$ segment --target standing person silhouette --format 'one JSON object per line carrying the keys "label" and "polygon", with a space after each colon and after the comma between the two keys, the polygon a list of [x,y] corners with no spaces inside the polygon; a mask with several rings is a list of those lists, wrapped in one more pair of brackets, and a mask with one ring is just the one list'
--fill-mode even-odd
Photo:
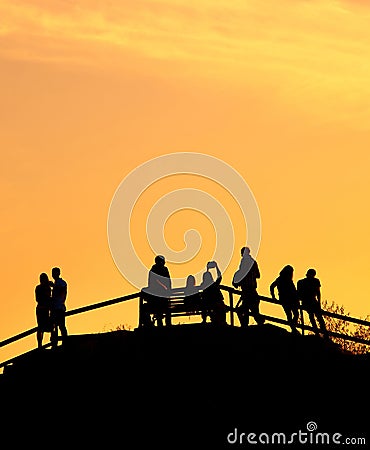
{"label": "standing person silhouette", "polygon": [[51,338],[52,347],[54,348],[57,346],[58,338],[58,328],[60,331],[63,343],[65,343],[65,340],[68,334],[65,322],[65,317],[66,307],[65,303],[67,295],[67,282],[60,277],[61,270],[57,267],[52,268],[52,276],[54,280],[53,288],[52,292],[51,311],[51,318],[53,329],[52,327]]}
{"label": "standing person silhouette", "polygon": [[50,310],[51,306],[51,289],[52,283],[49,279],[47,273],[41,273],[39,277],[40,283],[36,286],[35,291],[35,297],[37,304],[36,308],[37,330],[36,337],[37,335],[37,340],[38,348],[42,348],[42,344],[43,340],[44,332],[50,332],[51,330]]}
{"label": "standing person silhouette", "polygon": [[165,264],[166,262],[165,257],[161,255],[157,255],[153,265],[150,270],[148,276],[147,300],[149,303],[151,308],[153,308],[155,313],[155,317],[157,321],[157,326],[163,326],[163,317],[166,316],[166,325],[170,325],[170,317],[168,314],[168,299],[171,294],[172,284],[169,271]]}
{"label": "standing person silhouette", "polygon": [[286,315],[289,324],[293,333],[300,334],[296,328],[299,316],[299,302],[296,288],[293,279],[294,268],[290,265],[286,265],[280,272],[278,277],[270,286],[270,291],[272,298],[276,300],[275,293],[275,287],[278,290],[279,300],[282,305]]}
{"label": "standing person silhouette", "polygon": [[[207,270],[203,273],[202,282],[199,287],[202,292],[201,296],[202,298],[202,307],[203,311],[202,313],[203,323],[207,322],[207,316],[210,316],[212,323],[220,325],[226,325],[226,305],[224,304],[223,295],[220,288],[220,284],[222,280],[222,275],[216,261],[209,261],[207,264]],[[216,278],[215,281],[210,270],[214,268],[216,271]]]}
{"label": "standing person silhouette", "polygon": [[259,307],[260,299],[257,290],[257,281],[260,277],[258,262],[251,257],[249,247],[241,247],[241,261],[238,270],[235,272],[232,283],[235,288],[241,287],[242,292],[240,298],[236,306],[236,310],[239,320],[241,326],[246,328],[249,324],[249,317],[251,313],[258,325],[262,325],[265,320],[260,314]]}
{"label": "standing person silhouette", "polygon": [[[320,281],[316,276],[316,270],[311,268],[306,271],[306,278],[297,281],[297,287],[298,297],[302,302],[302,308],[307,311],[310,321],[316,335],[322,333],[325,340],[329,338],[325,323],[321,311],[321,285]],[[319,324],[319,327],[317,326],[316,319]]]}

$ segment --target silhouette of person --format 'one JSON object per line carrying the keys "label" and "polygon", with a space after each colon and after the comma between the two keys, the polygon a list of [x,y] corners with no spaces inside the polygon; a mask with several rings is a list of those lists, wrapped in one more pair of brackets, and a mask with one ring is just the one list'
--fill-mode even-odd
{"label": "silhouette of person", "polygon": [[[220,286],[222,279],[222,275],[216,261],[211,261],[207,263],[207,270],[203,273],[202,282],[200,286],[202,301],[202,316],[203,322],[205,324],[209,315],[212,323],[222,325],[226,324],[226,306],[223,299],[224,299]],[[213,267],[216,271],[217,275],[215,281],[210,271]]]}
{"label": "silhouette of person", "polygon": [[[326,339],[329,337],[321,311],[321,285],[320,281],[316,276],[316,270],[311,268],[306,271],[306,278],[297,281],[297,287],[298,297],[302,304],[302,308],[307,311],[310,321],[316,335],[319,335],[321,332]],[[320,324],[318,328],[317,322]]]}
{"label": "silhouette of person", "polygon": [[273,299],[276,299],[275,294],[275,287],[278,290],[279,300],[282,305],[286,315],[289,324],[293,333],[299,333],[296,328],[299,316],[299,302],[296,288],[293,279],[294,268],[290,265],[286,265],[280,272],[278,277],[270,286],[270,292]]}
{"label": "silhouette of person", "polygon": [[150,308],[153,312],[157,322],[157,326],[163,326],[163,317],[166,316],[166,324],[169,324],[168,307],[168,299],[171,294],[172,284],[169,271],[165,264],[166,262],[165,257],[161,255],[157,255],[154,262],[155,262],[151,268],[148,275],[148,285],[146,298]]}
{"label": "silhouette of person", "polygon": [[51,289],[52,283],[49,279],[47,273],[41,273],[39,277],[40,283],[36,286],[35,291],[35,297],[37,304],[36,308],[37,330],[37,340],[38,348],[42,347],[44,332],[51,332],[51,321],[50,317],[51,299]]}
{"label": "silhouette of person", "polygon": [[59,329],[60,331],[63,343],[65,343],[65,340],[68,334],[65,322],[65,317],[66,307],[65,303],[67,295],[67,284],[65,280],[61,278],[60,274],[61,272],[59,267],[54,267],[52,270],[52,276],[54,280],[52,292],[51,311],[50,317],[51,315],[52,328],[51,337],[52,347],[54,348],[57,346]]}
{"label": "silhouette of person", "polygon": [[199,292],[199,288],[196,284],[196,280],[193,275],[189,275],[186,281],[186,285],[184,289],[184,304],[187,311],[192,312],[198,311],[201,307],[201,296]]}
{"label": "silhouette of person", "polygon": [[235,288],[241,287],[242,292],[240,298],[236,306],[236,309],[240,324],[243,328],[249,326],[249,319],[250,313],[254,318],[259,326],[266,320],[260,315],[259,306],[260,300],[257,291],[257,281],[260,277],[258,262],[251,257],[249,247],[241,247],[241,261],[238,270],[235,272],[232,283]]}

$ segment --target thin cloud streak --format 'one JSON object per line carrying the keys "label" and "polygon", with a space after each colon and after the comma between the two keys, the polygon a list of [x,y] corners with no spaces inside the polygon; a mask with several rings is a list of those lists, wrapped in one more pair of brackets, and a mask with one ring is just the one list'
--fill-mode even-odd
{"label": "thin cloud streak", "polygon": [[3,21],[0,29],[1,55],[7,59],[33,60],[64,64],[103,64],[107,67],[124,68],[128,57],[132,56],[167,63],[186,64],[187,71],[242,83],[262,83],[276,87],[287,102],[295,102],[296,90],[307,93],[308,101],[313,97],[328,103],[324,108],[325,113],[337,110],[338,97],[350,103],[349,114],[356,110],[361,122],[370,110],[366,99],[370,98],[368,50],[370,46],[369,18],[370,10],[356,7],[358,2],[319,0],[313,2],[284,0],[277,5],[275,0],[261,2],[256,0],[231,2],[223,0],[218,2],[177,0],[153,2],[147,0],[127,2],[110,2],[109,6],[94,1],[66,2],[53,2],[45,6],[39,1],[28,2],[22,1],[8,3],[0,0],[0,15]]}
{"label": "thin cloud streak", "polygon": [[[356,14],[332,2],[324,1],[310,3],[286,1],[279,3],[279,7],[273,6],[275,2],[264,2],[263,9],[259,2],[253,1],[244,6],[217,3],[217,8],[212,3],[204,2],[190,7],[178,1],[168,4],[163,2],[156,4],[156,9],[151,2],[142,2],[113,7],[102,9],[94,9],[93,2],[89,2],[88,9],[83,7],[82,2],[79,7],[71,7],[63,11],[43,8],[22,1],[11,5],[0,2],[0,10],[2,21],[0,32],[3,36],[50,38],[72,42],[77,45],[81,42],[102,42],[115,46],[135,49],[151,56],[177,58],[222,60],[228,54],[227,60],[234,59],[238,61],[241,55],[268,57],[278,60],[284,58],[289,61],[292,50],[301,50],[310,60],[320,53],[318,43],[338,54],[343,54],[362,56],[368,47],[370,36],[368,29],[368,20],[370,15],[361,18]],[[298,51],[294,53],[297,62],[303,59]]]}

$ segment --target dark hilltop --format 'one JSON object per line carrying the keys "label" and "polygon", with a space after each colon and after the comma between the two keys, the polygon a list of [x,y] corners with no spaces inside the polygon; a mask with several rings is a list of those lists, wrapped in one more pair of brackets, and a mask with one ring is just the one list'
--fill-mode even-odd
{"label": "dark hilltop", "polygon": [[[294,335],[283,328],[269,324],[245,328],[189,324],[161,328],[125,330],[87,335],[70,335],[64,344],[53,350],[34,350],[22,356],[15,364],[7,367],[0,381],[3,438],[8,432],[16,449],[18,440],[43,448],[59,445],[64,448],[108,448],[113,445],[125,448],[218,448],[271,447],[272,433],[282,433],[279,439],[292,440],[291,433],[306,432],[309,440],[308,426],[316,427],[312,439],[320,432],[330,435],[340,433],[343,437],[363,437],[369,443],[369,355],[355,355],[343,352],[338,346],[313,335]],[[285,443],[287,448],[304,447],[302,443]],[[284,448],[283,442],[275,443],[278,448]],[[247,443],[246,434],[253,442]],[[264,441],[254,443],[254,438]]]}

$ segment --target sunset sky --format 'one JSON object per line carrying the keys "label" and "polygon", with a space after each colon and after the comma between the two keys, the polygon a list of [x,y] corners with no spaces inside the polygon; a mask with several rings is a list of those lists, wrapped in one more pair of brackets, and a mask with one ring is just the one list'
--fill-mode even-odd
{"label": "sunset sky", "polygon": [[[1,250],[2,299],[0,303],[0,341],[36,325],[34,290],[41,272],[51,273],[52,266],[59,266],[68,285],[68,310],[138,291],[116,268],[108,243],[107,222],[110,204],[119,185],[131,171],[155,157],[178,152],[195,152],[214,156],[235,169],[249,185],[258,205],[261,221],[260,249],[252,248],[261,270],[259,293],[269,296],[269,286],[286,263],[295,267],[294,281],[303,277],[310,266],[315,268],[322,284],[322,298],[343,305],[352,316],[364,317],[370,314],[370,237],[369,180],[370,158],[370,4],[365,1],[298,0],[234,1],[225,0],[55,1],[0,1],[0,48]],[[242,232],[238,234],[240,216],[231,199],[210,181],[189,175],[180,175],[156,182],[140,200],[142,206],[133,218],[138,253],[149,269],[154,256],[146,242],[145,223],[149,207],[169,191],[180,187],[201,189],[219,198],[234,224],[235,249],[232,261],[223,274],[223,283],[229,285],[239,262],[239,249],[246,243]],[[169,246],[181,251],[185,230],[198,227],[204,244],[192,265],[167,264],[172,274],[204,267],[215,243],[211,221],[197,211],[176,212],[165,227]],[[137,302],[67,319],[70,334],[105,331],[121,324],[137,327]],[[26,342],[0,352],[2,360],[24,345],[36,346],[34,335]]]}

